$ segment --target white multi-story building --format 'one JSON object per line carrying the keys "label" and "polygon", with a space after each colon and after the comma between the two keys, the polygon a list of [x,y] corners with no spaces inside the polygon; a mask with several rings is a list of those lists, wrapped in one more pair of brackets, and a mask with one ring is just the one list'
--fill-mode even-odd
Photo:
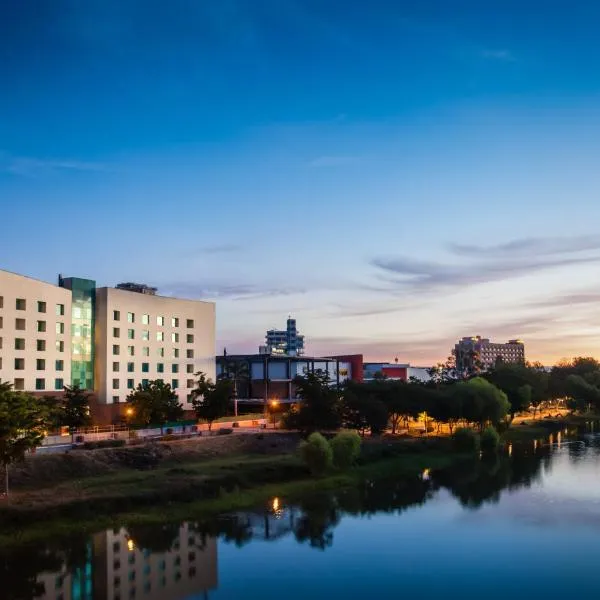
{"label": "white multi-story building", "polygon": [[59,277],[59,286],[0,270],[0,381],[8,381],[18,390],[37,392],[61,391],[64,385],[76,385],[95,394],[99,404],[123,403],[133,388],[150,380],[161,379],[172,386],[186,409],[190,407],[188,400],[189,391],[194,385],[194,374],[203,370],[210,378],[215,379],[215,303],[158,296],[153,288],[128,284],[122,289],[105,287],[97,288],[94,280]]}
{"label": "white multi-story building", "polygon": [[495,343],[486,338],[479,336],[465,337],[458,341],[454,348],[457,370],[460,372],[479,366],[485,370],[492,368],[498,360],[508,363],[525,363],[525,349],[523,341],[516,339],[510,340],[506,343]]}

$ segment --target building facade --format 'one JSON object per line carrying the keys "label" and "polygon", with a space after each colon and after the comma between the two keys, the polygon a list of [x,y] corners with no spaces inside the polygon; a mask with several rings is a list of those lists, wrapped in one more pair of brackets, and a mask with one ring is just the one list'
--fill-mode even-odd
{"label": "building facade", "polygon": [[103,405],[124,403],[131,390],[149,380],[162,379],[174,388],[186,410],[191,408],[188,398],[190,388],[194,387],[194,374],[203,370],[210,378],[215,379],[215,303],[158,296],[153,288],[129,284],[123,289],[105,287],[97,288],[94,280],[59,276],[59,286],[0,270],[0,381],[11,383],[18,390],[42,393],[61,392],[65,385],[73,385],[94,393],[96,402]]}
{"label": "building facade", "polygon": [[456,360],[457,371],[462,372],[477,369],[487,370],[494,366],[498,360],[508,363],[525,363],[525,352],[524,343],[519,339],[510,340],[506,343],[493,343],[487,338],[483,338],[480,336],[464,337],[456,343],[453,354]]}
{"label": "building facade", "polygon": [[297,330],[296,321],[290,317],[287,321],[285,330],[268,330],[265,337],[266,346],[260,348],[262,353],[277,355],[300,356],[304,354],[304,336],[299,334]]}
{"label": "building facade", "polygon": [[415,380],[423,382],[427,382],[431,379],[428,367],[414,367],[409,364],[395,363],[382,363],[366,362],[364,365],[363,375],[365,381],[370,381],[378,377],[383,377],[387,379],[406,381]]}

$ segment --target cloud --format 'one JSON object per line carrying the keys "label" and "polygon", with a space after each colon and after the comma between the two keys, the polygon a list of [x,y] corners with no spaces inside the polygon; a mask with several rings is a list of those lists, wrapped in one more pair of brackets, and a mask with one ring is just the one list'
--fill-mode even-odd
{"label": "cloud", "polygon": [[0,171],[16,175],[31,177],[63,171],[107,171],[108,167],[104,164],[100,163],[63,159],[43,159],[28,157],[19,157],[7,155],[0,155]]}
{"label": "cloud", "polygon": [[286,296],[305,293],[305,289],[290,287],[268,287],[256,284],[233,284],[218,282],[195,283],[191,282],[175,282],[161,285],[159,289],[166,294],[176,296],[203,299],[219,299],[242,300],[256,299],[265,297]]}
{"label": "cloud", "polygon": [[524,253],[538,255],[544,255],[565,254],[600,249],[600,235],[586,235],[588,236],[568,237],[524,238],[493,246],[484,246],[460,244],[449,244],[449,248],[455,255],[478,258],[487,257],[499,257],[512,256]]}
{"label": "cloud", "polygon": [[516,61],[516,59],[510,51],[506,49],[486,49],[482,51],[481,56],[486,59],[493,60],[512,62]]}
{"label": "cloud", "polygon": [[356,164],[360,162],[360,158],[356,156],[330,155],[332,156],[321,156],[309,161],[308,166],[315,168],[343,166]]}
{"label": "cloud", "polygon": [[589,305],[600,308],[600,291],[592,291],[586,292],[572,293],[563,295],[559,295],[548,298],[548,297],[528,303],[527,306],[538,308],[555,308],[576,305],[582,306]]}
{"label": "cloud", "polygon": [[233,253],[241,250],[242,246],[237,244],[227,243],[221,244],[211,245],[200,248],[199,252],[203,254],[220,254]]}

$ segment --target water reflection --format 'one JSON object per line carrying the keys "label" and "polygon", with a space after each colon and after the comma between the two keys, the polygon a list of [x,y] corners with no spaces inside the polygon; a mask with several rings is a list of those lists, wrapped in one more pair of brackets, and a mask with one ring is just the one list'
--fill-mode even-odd
{"label": "water reflection", "polygon": [[[596,435],[584,435],[577,440],[567,440],[564,435],[551,445],[546,440],[513,446],[512,450],[492,459],[472,460],[445,470],[426,470],[412,480],[391,478],[368,480],[351,489],[313,493],[292,503],[281,497],[273,497],[262,510],[240,512],[200,521],[154,526],[125,523],[120,528],[56,543],[51,542],[33,547],[16,547],[0,554],[0,589],[8,600],[101,600],[210,598],[218,588],[218,570],[217,555],[219,544],[242,548],[253,542],[269,544],[287,540],[321,551],[331,549],[336,543],[336,531],[342,522],[367,516],[398,515],[432,501],[440,502],[440,490],[447,504],[454,497],[467,513],[499,503],[505,495],[521,494],[532,486],[536,486],[535,510],[548,517],[545,527],[557,516],[549,506],[540,511],[540,502],[558,503],[564,500],[565,489],[570,494],[569,501],[599,496],[598,490],[589,483],[590,475],[596,472],[600,450],[600,438]],[[401,525],[415,519],[418,511],[396,521]],[[522,513],[530,505],[522,499],[517,507]],[[515,509],[515,502],[504,502],[505,507]],[[584,514],[580,504],[573,509],[579,514]],[[589,522],[594,514],[584,513]],[[545,498],[540,500],[540,490],[544,490]],[[561,510],[571,507],[563,502]]]}

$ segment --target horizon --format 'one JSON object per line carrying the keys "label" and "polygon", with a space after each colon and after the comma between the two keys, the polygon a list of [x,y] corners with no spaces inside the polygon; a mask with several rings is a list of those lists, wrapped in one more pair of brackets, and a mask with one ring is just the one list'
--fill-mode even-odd
{"label": "horizon", "polygon": [[221,3],[92,1],[81,5],[42,0],[33,12],[21,2],[8,2],[0,25],[0,81],[10,93],[0,96],[0,199],[6,230],[0,241],[1,269],[52,282],[59,272],[96,280],[100,286],[135,280],[158,288],[160,293],[217,302],[217,355],[225,346],[230,353],[256,352],[268,328],[284,328],[287,315],[295,317],[312,356],[363,353],[366,360],[429,365],[445,360],[458,339],[475,334],[498,342],[523,338],[527,359],[549,366],[568,356],[600,356],[599,190],[594,159],[600,149],[600,79],[595,24],[600,16],[600,6],[550,6],[538,2],[485,7],[474,1],[417,3],[292,0],[228,0]]}

